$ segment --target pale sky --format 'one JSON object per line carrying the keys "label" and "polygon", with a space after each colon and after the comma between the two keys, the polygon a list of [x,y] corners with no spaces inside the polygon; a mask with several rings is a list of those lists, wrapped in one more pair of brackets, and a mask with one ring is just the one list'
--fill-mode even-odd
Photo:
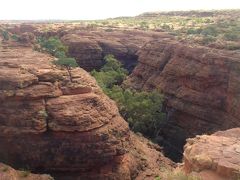
{"label": "pale sky", "polygon": [[184,10],[209,9],[240,9],[240,0],[0,0],[0,20],[47,20],[54,19],[73,20],[77,20],[102,19],[115,17],[122,16],[134,16],[140,14],[144,12],[157,11]]}

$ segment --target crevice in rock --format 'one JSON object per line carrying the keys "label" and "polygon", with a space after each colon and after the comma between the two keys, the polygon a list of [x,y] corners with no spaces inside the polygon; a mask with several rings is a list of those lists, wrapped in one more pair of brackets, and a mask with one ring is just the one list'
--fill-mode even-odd
{"label": "crevice in rock", "polygon": [[45,108],[46,116],[45,121],[46,119],[46,132],[49,132],[49,114],[47,110],[47,106],[46,102],[47,102],[46,98],[43,99]]}

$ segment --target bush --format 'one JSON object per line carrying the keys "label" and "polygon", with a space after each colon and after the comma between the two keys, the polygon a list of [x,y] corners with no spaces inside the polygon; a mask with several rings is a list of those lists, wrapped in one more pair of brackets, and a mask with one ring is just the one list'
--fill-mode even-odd
{"label": "bush", "polygon": [[216,41],[216,38],[211,36],[206,36],[205,38],[204,36],[201,42],[203,45],[208,45],[208,44]]}
{"label": "bush", "polygon": [[218,32],[215,26],[208,26],[202,30],[201,34],[205,36],[212,36],[216,37],[218,34]]}
{"label": "bush", "polygon": [[163,29],[168,31],[172,29],[172,27],[168,26],[170,25],[164,24],[160,27]]}
{"label": "bush", "polygon": [[199,29],[194,29],[192,28],[187,30],[187,34],[200,34],[202,31],[202,29],[198,28]]}
{"label": "bush", "polygon": [[15,34],[14,34],[10,37],[15,41],[19,41],[19,36],[18,36]]}
{"label": "bush", "polygon": [[145,21],[143,21],[139,24],[141,29],[147,30],[149,27],[148,23]]}
{"label": "bush", "polygon": [[5,41],[8,41],[10,39],[9,34],[7,31],[3,30],[2,29],[1,34],[2,36]]}
{"label": "bush", "polygon": [[239,39],[239,34],[236,32],[229,32],[224,34],[224,39],[230,41],[235,41]]}

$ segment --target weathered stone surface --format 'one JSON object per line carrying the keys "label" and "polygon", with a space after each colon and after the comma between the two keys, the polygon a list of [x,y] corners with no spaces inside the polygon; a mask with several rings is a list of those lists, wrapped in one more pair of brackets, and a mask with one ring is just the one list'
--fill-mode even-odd
{"label": "weathered stone surface", "polygon": [[149,176],[143,174],[153,172],[151,177],[159,172],[158,170],[161,163],[169,168],[172,163],[156,150],[156,147],[143,138],[138,137],[131,133],[126,122],[122,119],[114,102],[104,95],[94,79],[87,72],[80,68],[76,68],[71,70],[73,82],[70,82],[66,69],[57,67],[51,63],[53,58],[48,55],[33,51],[28,47],[20,47],[5,43],[0,49],[0,82],[1,86],[0,95],[0,161],[10,165],[15,168],[29,168],[35,172],[47,172],[59,179],[124,179],[139,178]]}
{"label": "weathered stone surface", "polygon": [[26,171],[22,171],[16,170],[2,163],[0,163],[0,179],[3,180],[23,180],[21,179],[30,180],[51,180],[54,179],[50,176],[45,174],[42,175],[34,174],[30,172]]}
{"label": "weathered stone surface", "polygon": [[189,173],[193,171],[197,172],[201,175],[203,180],[208,180],[209,173],[212,176],[219,176],[225,179],[238,179],[240,174],[240,131],[239,127],[234,129],[231,129],[226,131],[222,131],[215,133],[211,135],[207,135],[197,136],[196,138],[188,139],[186,144],[184,148],[184,168],[187,173]]}
{"label": "weathered stone surface", "polygon": [[[156,38],[174,38],[169,35],[165,33],[150,32],[146,32],[137,30],[116,30],[109,32],[101,30],[94,31],[78,30],[79,29],[72,30],[70,29],[65,31],[65,35],[61,38],[65,44],[69,46],[69,54],[77,59],[79,66],[89,71],[94,69],[98,69],[104,64],[103,57],[108,54],[113,54],[117,59],[123,63],[124,67],[131,71],[136,66],[138,55],[137,57],[136,52],[147,42],[152,40]],[[59,31],[59,36],[61,33]]]}
{"label": "weathered stone surface", "polygon": [[171,143],[173,146],[182,147],[186,138],[195,136],[195,135],[209,132],[213,132],[217,130],[223,130],[235,127],[240,126],[240,115],[237,113],[240,107],[240,70],[239,72],[240,65],[239,54],[226,51],[215,50],[198,46],[192,47],[173,41],[163,41],[155,41],[148,43],[138,52],[139,58],[139,62],[133,72],[126,81],[125,84],[136,89],[142,89],[149,90],[158,89],[162,91],[168,99],[168,121],[162,132],[165,140]]}
{"label": "weathered stone surface", "polygon": [[89,70],[100,67],[103,63],[102,58],[102,50],[101,48],[96,41],[73,34],[66,34],[62,39],[63,42],[68,46],[69,54],[73,57],[75,57],[80,67],[82,67],[87,70]]}
{"label": "weathered stone surface", "polygon": [[[1,77],[0,82],[2,91],[1,96],[2,102],[0,108],[0,128],[2,133],[0,135],[0,156],[2,161],[19,168],[23,165],[29,167],[33,170],[50,171],[86,171],[96,166],[102,166],[109,162],[113,162],[127,152],[127,140],[124,139],[129,138],[129,131],[127,123],[121,118],[115,105],[112,101],[105,96],[97,86],[95,80],[83,70],[79,69],[72,71],[73,77],[73,85],[69,87],[69,80],[65,69],[60,70],[51,64],[52,58],[37,52],[33,52],[30,48],[17,48],[9,46],[8,49],[1,49],[1,57],[0,61],[1,69]],[[72,94],[71,91],[61,91],[70,87],[85,87],[86,91],[77,90],[72,95],[61,95],[64,94]],[[50,75],[53,73],[62,77],[61,80]],[[46,76],[46,71],[51,77]]]}

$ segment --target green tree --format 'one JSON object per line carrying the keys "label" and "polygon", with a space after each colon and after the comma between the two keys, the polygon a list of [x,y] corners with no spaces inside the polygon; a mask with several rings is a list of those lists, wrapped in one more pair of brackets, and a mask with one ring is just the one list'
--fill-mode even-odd
{"label": "green tree", "polygon": [[78,65],[75,59],[76,58],[67,57],[66,55],[68,51],[68,50],[67,46],[64,45],[59,38],[55,37],[51,37],[47,39],[43,37],[39,37],[38,40],[38,42],[43,50],[56,57],[58,59],[52,62],[55,64],[66,68],[69,76],[70,81],[72,82],[72,79],[71,68],[78,67]]}
{"label": "green tree", "polygon": [[95,78],[100,86],[104,89],[113,87],[113,85],[120,85],[126,77],[128,73],[128,71],[122,67],[122,64],[116,59],[115,59],[113,55],[108,55],[104,57],[105,63],[105,64],[100,70],[100,71],[93,70],[91,73]]}
{"label": "green tree", "polygon": [[72,82],[71,68],[75,67],[79,66],[78,65],[75,59],[73,58],[62,57],[60,58],[55,61],[54,60],[54,64],[65,67],[67,70],[69,77],[70,81]]}
{"label": "green tree", "polygon": [[127,120],[131,129],[136,132],[140,132],[146,136],[152,138],[156,137],[157,134],[159,129],[160,124],[166,118],[164,113],[161,112],[162,103],[163,99],[163,95],[156,91],[150,92],[145,92],[143,91],[139,92],[132,90],[128,89],[124,89],[119,86],[114,85],[113,88],[107,90],[106,93],[107,95],[117,102],[121,115],[123,116],[125,120]]}
{"label": "green tree", "polygon": [[130,126],[130,128],[136,132],[140,132],[144,135],[148,137],[153,138],[157,135],[160,123],[165,119],[165,114],[161,112],[161,108],[163,99],[163,96],[158,92],[139,92],[129,89],[125,89],[120,86],[123,81],[126,77],[128,73],[126,69],[123,68],[121,63],[115,59],[113,55],[109,55],[104,58],[106,63],[99,71],[94,70],[91,73],[95,78],[99,85],[107,95],[115,101],[116,101],[121,114],[128,122]]}
{"label": "green tree", "polygon": [[55,56],[60,53],[62,54],[62,56],[66,57],[66,54],[68,50],[68,48],[63,44],[59,38],[55,37],[51,37],[47,39],[46,38],[40,37],[39,39],[38,37],[38,42],[42,48],[44,50],[51,54],[51,55]]}

